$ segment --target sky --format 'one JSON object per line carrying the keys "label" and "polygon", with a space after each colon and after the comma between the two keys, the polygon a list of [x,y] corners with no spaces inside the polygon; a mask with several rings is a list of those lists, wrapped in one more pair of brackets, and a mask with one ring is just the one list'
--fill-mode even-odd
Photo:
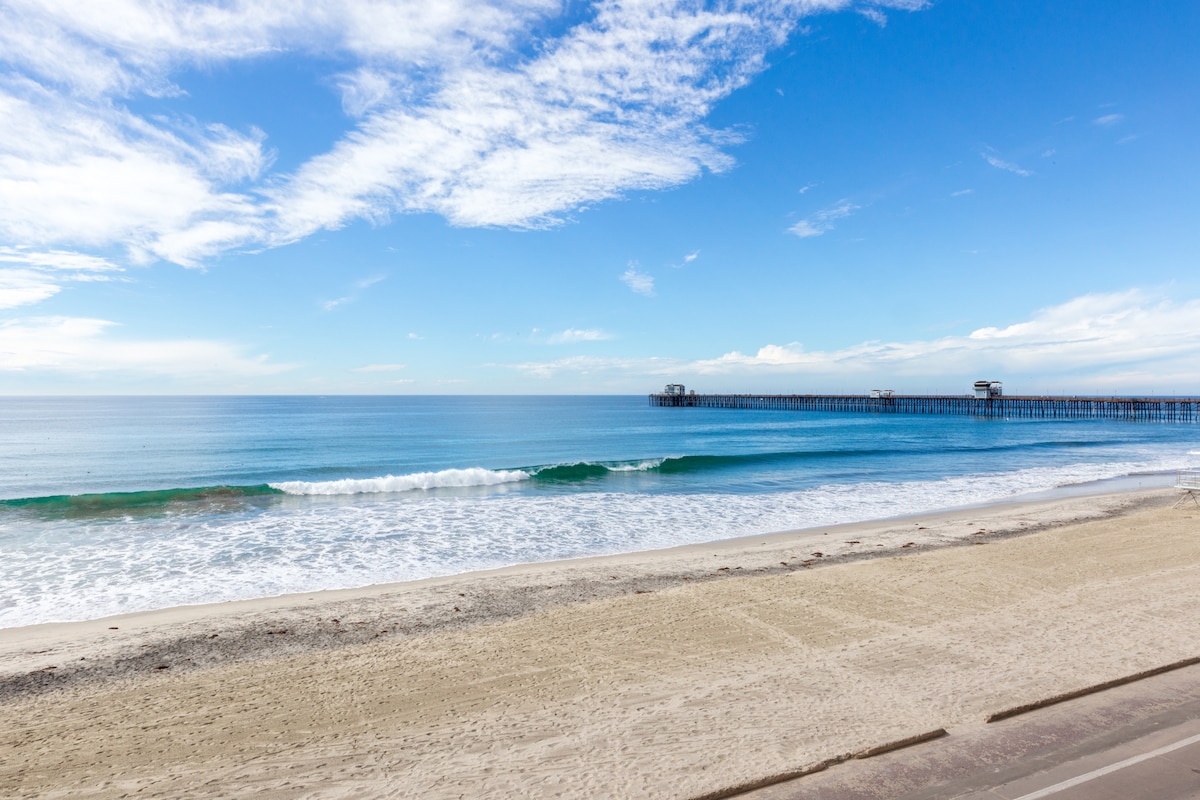
{"label": "sky", "polygon": [[989,0],[831,0],[716,2],[529,0],[257,0],[0,0],[0,394],[644,394],[674,382],[702,392],[967,393],[976,379],[1003,380],[1006,393],[1200,395],[1200,8],[1193,0],[1018,3]]}

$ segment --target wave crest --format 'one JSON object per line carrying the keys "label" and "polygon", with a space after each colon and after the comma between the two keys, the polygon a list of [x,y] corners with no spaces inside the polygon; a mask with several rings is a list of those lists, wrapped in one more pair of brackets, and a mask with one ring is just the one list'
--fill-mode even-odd
{"label": "wave crest", "polygon": [[524,470],[497,471],[480,468],[450,469],[434,472],[424,472],[359,479],[344,479],[320,482],[295,481],[272,483],[271,487],[290,495],[343,495],[385,493],[394,493],[441,488],[459,488],[497,485],[527,480],[532,476]]}

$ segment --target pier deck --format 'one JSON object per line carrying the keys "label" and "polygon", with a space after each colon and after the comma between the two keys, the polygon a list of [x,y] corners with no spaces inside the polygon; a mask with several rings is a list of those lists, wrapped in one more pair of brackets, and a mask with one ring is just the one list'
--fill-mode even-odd
{"label": "pier deck", "polygon": [[979,398],[973,396],[905,395],[874,397],[863,395],[765,395],[743,394],[672,394],[656,393],[648,395],[651,406],[871,413],[945,414],[1006,418],[1108,419],[1165,422],[1200,422],[1200,398],[1024,396],[1010,396]]}

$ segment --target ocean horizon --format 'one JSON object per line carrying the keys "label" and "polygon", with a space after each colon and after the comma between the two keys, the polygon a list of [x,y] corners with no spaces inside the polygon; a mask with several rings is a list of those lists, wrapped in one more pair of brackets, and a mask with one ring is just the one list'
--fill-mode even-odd
{"label": "ocean horizon", "polygon": [[1200,425],[1099,420],[1051,420],[649,407],[646,396],[205,396],[0,398],[0,627],[97,618],[135,611],[421,579],[531,562],[630,552],[997,502],[1131,476],[1150,485],[1170,485],[1163,476],[1196,464],[1200,450]]}

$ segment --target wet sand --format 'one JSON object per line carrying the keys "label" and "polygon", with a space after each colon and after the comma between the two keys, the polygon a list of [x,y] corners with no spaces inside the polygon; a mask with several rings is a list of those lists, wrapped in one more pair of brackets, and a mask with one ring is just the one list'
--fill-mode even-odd
{"label": "wet sand", "polygon": [[1200,507],[1172,507],[1177,493],[1159,490],[993,506],[904,519],[802,531],[630,555],[533,565],[413,583],[154,612],[89,622],[0,630],[0,791],[14,796],[265,797],[698,797],[930,730],[976,721],[999,710],[1200,654]]}

